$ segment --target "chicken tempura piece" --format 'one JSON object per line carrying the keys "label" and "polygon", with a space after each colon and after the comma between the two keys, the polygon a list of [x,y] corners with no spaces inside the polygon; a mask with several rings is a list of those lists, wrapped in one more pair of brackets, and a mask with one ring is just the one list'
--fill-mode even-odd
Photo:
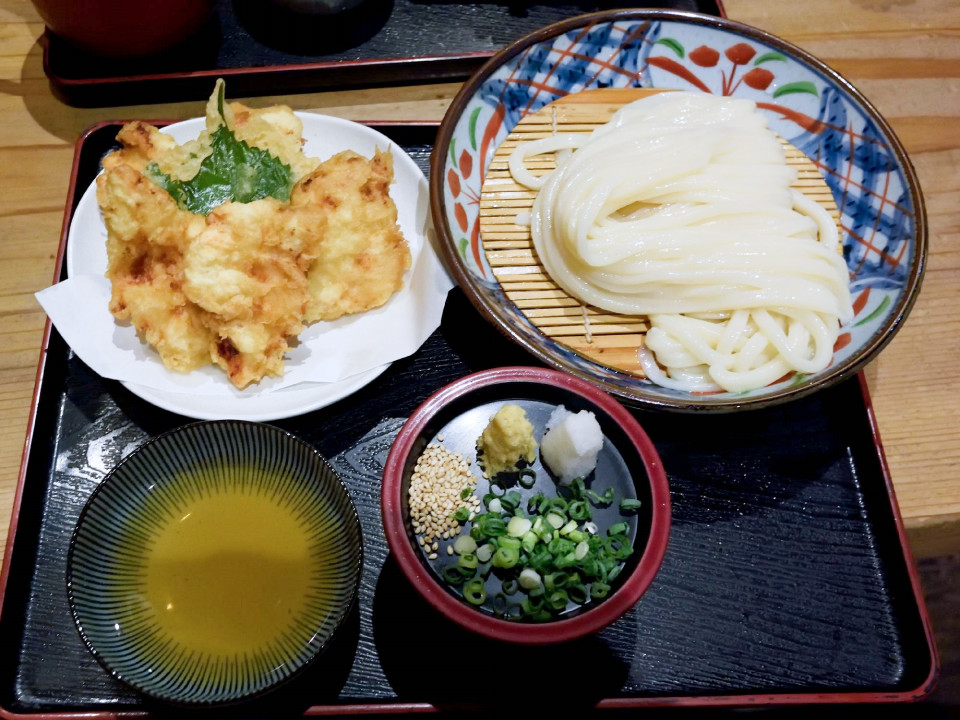
{"label": "chicken tempura piece", "polygon": [[282,376],[284,355],[289,348],[288,338],[302,332],[304,313],[309,298],[306,271],[315,256],[324,221],[323,214],[310,207],[292,210],[271,197],[248,203],[224,203],[206,217],[206,227],[187,249],[184,259],[184,290],[186,297],[204,311],[206,325],[217,338],[210,348],[210,360],[222,367],[236,387],[242,388],[267,376]]}
{"label": "chicken tempura piece", "polygon": [[310,299],[306,312],[306,321],[332,320],[347,314],[362,312],[383,305],[402,286],[404,273],[411,264],[410,250],[397,225],[397,209],[389,194],[389,187],[393,180],[393,159],[391,153],[378,151],[371,160],[351,151],[346,151],[329,158],[296,185],[291,194],[290,207],[315,206],[327,212],[326,229],[315,260],[308,272]]}
{"label": "chicken tempura piece", "polygon": [[179,372],[188,372],[209,363],[209,346],[213,336],[206,326],[203,311],[190,303],[182,291],[183,279],[182,252],[204,226],[204,219],[179,209],[169,194],[145,178],[136,168],[149,161],[156,148],[154,134],[135,123],[125,127],[120,137],[132,141],[131,145],[108,156],[104,161],[105,172],[97,180],[97,195],[107,228],[108,278],[112,281],[110,311],[118,321],[130,321],[142,339],[157,349],[166,367]]}

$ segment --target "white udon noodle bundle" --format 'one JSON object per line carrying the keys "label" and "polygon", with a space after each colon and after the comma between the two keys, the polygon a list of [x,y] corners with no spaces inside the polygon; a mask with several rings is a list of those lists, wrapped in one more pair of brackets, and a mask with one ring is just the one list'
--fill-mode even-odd
{"label": "white udon noodle bundle", "polygon": [[[797,172],[787,164],[781,144],[751,101],[687,92],[662,92],[628,104],[591,134],[561,134],[519,144],[508,160],[514,180],[538,192],[531,214],[531,234],[538,256],[552,279],[569,294],[606,311],[647,316],[650,324],[639,359],[649,379],[663,386],[688,391],[744,391],[768,385],[792,371],[814,374],[830,365],[841,322],[852,316],[847,267],[839,251],[839,236],[833,219],[820,205],[791,188]],[[558,168],[538,178],[524,166],[525,158],[556,151]]]}

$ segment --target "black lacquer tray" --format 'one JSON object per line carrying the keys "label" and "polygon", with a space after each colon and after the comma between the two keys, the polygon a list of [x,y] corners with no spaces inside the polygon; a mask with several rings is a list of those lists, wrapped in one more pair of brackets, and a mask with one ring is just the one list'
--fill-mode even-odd
{"label": "black lacquer tray", "polygon": [[[525,34],[556,21],[587,12],[623,7],[624,3],[613,0],[559,0],[555,2],[521,0],[366,0],[357,8],[332,18],[291,13],[266,0],[218,0],[209,23],[185,43],[160,55],[137,61],[103,59],[75,49],[48,31],[44,39],[44,69],[55,91],[64,101],[77,106],[108,106],[207,98],[215,78],[224,76],[234,97],[304,91],[349,86],[465,79],[496,51]],[[664,7],[722,16],[720,0],[634,0],[628,4],[635,7]]]}
{"label": "black lacquer tray", "polygon": [[[485,641],[452,625],[418,597],[387,552],[379,511],[380,474],[392,440],[405,418],[435,389],[474,370],[535,361],[496,332],[456,289],[450,295],[441,326],[415,355],[400,361],[364,389],[330,407],[276,423],[317,446],[342,474],[360,513],[365,543],[365,563],[359,598],[347,625],[316,665],[294,683],[254,704],[232,709],[231,714],[394,712],[495,706],[543,712],[552,708],[623,707],[643,705],[746,705],[901,701],[919,699],[931,690],[938,671],[936,650],[861,378],[780,407],[732,415],[695,416],[634,411],[661,454],[671,487],[673,525],[664,563],[651,588],[629,613],[597,635],[555,648],[520,648]],[[86,651],[69,615],[64,575],[69,538],[83,503],[110,468],[144,440],[189,420],[146,404],[115,382],[102,380],[74,356],[52,329],[38,375],[37,394],[7,550],[0,621],[0,715],[58,716],[68,713],[164,712],[109,676]],[[113,143],[119,124],[95,126],[79,141],[66,219]],[[426,168],[435,126],[378,126]],[[558,674],[581,677],[557,692],[528,692],[557,686]],[[497,677],[511,668],[523,669],[516,683]]]}

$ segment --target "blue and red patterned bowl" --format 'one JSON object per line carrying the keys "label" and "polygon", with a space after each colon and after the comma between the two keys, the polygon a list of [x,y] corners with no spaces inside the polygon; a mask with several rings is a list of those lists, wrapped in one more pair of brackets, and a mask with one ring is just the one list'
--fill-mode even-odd
{"label": "blue and red patterned bowl", "polygon": [[[734,411],[786,401],[828,386],[854,374],[879,353],[903,323],[918,294],[925,263],[927,235],[923,200],[916,175],[898,139],[876,109],[846,79],[806,52],[763,31],[727,20],[691,13],[662,10],[616,10],[585,15],[562,21],[526,36],[491,58],[464,86],[451,105],[441,125],[431,163],[431,202],[442,254],[465,293],[486,318],[544,362],[588,380],[634,404],[686,411]],[[538,331],[505,295],[484,256],[479,230],[479,200],[483,175],[497,147],[521,118],[566,94],[603,87],[644,87],[691,90],[754,99],[771,128],[817,164],[841,212],[842,236],[856,315],[841,330],[831,367],[814,375],[795,375],[766,387],[744,393],[695,394],[669,389],[595,362]]]}

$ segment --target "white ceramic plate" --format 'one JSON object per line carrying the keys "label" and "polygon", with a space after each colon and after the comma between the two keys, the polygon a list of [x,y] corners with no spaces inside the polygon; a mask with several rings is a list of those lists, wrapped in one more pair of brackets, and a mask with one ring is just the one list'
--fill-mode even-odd
{"label": "white ceramic plate", "polygon": [[[224,391],[215,395],[161,390],[128,382],[121,383],[135,395],[159,407],[196,419],[241,419],[255,421],[266,421],[294,416],[327,406],[351,394],[371,382],[389,367],[389,363],[331,383],[306,382],[267,392],[257,388],[239,391],[234,388],[220,369],[212,366],[195,371],[219,377]],[[390,149],[394,159],[395,182],[389,191],[398,208],[398,224],[410,247],[414,266],[418,255],[426,245],[426,224],[429,220],[427,183],[425,177],[413,160],[390,139],[373,129],[344,119],[298,112],[303,123],[306,155],[323,159],[348,149],[370,157],[377,148]],[[66,260],[68,277],[87,275],[103,277],[107,268],[106,240],[107,234],[96,199],[96,188],[93,182],[83,195],[74,215],[68,237]],[[163,131],[181,143],[196,138],[205,126],[204,118],[196,118],[167,126]],[[303,340],[306,347],[321,351],[321,338]],[[133,328],[122,328],[134,334]],[[409,291],[406,284],[401,293]]]}

